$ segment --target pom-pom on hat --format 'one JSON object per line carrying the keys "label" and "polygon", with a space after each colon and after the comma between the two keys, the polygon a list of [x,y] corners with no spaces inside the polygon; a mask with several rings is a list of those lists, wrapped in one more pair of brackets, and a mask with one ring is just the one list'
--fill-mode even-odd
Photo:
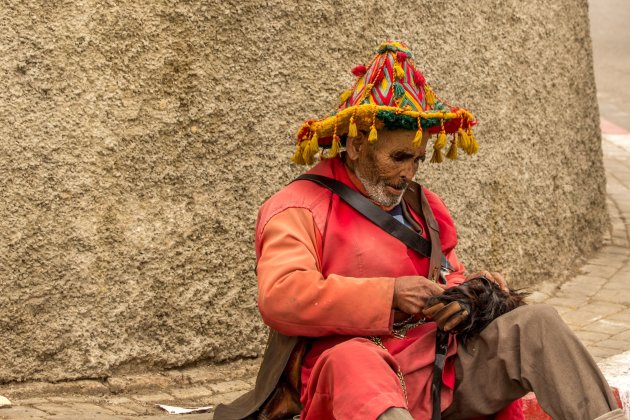
{"label": "pom-pom on hat", "polygon": [[[447,145],[447,134],[453,134],[446,157],[456,160],[458,147],[469,155],[477,153],[479,147],[472,130],[476,122],[471,112],[465,109],[450,105],[436,95],[414,63],[412,53],[403,42],[386,41],[380,45],[375,56],[367,66],[359,65],[351,69],[356,78],[352,87],[341,93],[338,109],[332,114],[320,120],[308,120],[300,128],[297,135],[297,147],[292,159],[297,164],[313,164],[316,155],[330,158],[335,156],[341,151],[341,136],[357,137],[359,130],[369,132],[368,139],[372,143],[378,140],[378,128],[392,129],[400,128],[417,131],[414,142],[418,147],[421,143],[423,130],[436,135],[431,162],[438,163],[443,162],[443,150]],[[326,156],[321,149],[328,149]]]}

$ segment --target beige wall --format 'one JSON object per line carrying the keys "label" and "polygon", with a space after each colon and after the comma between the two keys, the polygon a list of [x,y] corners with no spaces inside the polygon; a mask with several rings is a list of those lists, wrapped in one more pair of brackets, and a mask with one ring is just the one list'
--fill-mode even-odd
{"label": "beige wall", "polygon": [[294,132],[303,119],[322,116],[334,108],[338,93],[351,83],[350,67],[369,59],[379,42],[387,38],[407,40],[429,82],[441,96],[473,110],[480,122],[476,135],[482,147],[478,157],[436,167],[423,165],[419,178],[444,198],[459,226],[461,259],[471,267],[504,271],[517,286],[565,276],[585,254],[598,245],[607,220],[586,4],[584,0],[558,2],[487,0],[473,2],[251,1],[194,2],[85,0],[44,2],[5,1],[0,9],[0,247],[0,382],[34,379],[56,380],[106,376],[111,373],[255,356],[261,353],[266,332],[257,315],[252,232],[258,205],[301,171],[289,164]]}

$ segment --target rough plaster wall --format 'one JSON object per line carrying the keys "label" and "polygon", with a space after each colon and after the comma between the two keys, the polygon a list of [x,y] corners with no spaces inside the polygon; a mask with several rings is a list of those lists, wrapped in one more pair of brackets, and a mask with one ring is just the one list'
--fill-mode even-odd
{"label": "rough plaster wall", "polygon": [[583,0],[561,2],[486,0],[474,2],[384,2],[294,1],[152,2],[88,0],[44,2],[5,1],[0,9],[0,329],[0,382],[33,379],[55,380],[106,376],[114,371],[149,369],[259,355],[267,333],[257,315],[252,232],[258,205],[301,171],[289,165],[294,131],[304,119],[323,116],[335,107],[337,94],[351,83],[350,67],[368,60],[379,42],[387,38],[407,40],[427,78],[441,96],[473,110],[481,121],[477,133],[482,149],[478,157],[421,169],[420,179],[444,197],[460,228],[462,258],[471,267],[501,269],[518,285],[564,276],[578,258],[598,245],[606,220],[604,188],[586,6]]}

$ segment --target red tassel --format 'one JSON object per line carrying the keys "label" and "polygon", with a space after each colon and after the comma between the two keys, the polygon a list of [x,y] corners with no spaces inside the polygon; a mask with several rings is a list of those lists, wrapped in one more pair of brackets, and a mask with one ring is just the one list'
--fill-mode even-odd
{"label": "red tassel", "polygon": [[400,63],[403,63],[407,58],[407,53],[406,53],[402,51],[398,51],[396,54],[397,61]]}
{"label": "red tassel", "polygon": [[350,71],[356,76],[359,77],[364,76],[367,70],[365,66],[361,64],[356,66]]}
{"label": "red tassel", "polygon": [[421,87],[423,87],[426,83],[426,81],[424,77],[420,71],[418,70],[417,69],[414,73],[414,80],[416,84],[416,86]]}

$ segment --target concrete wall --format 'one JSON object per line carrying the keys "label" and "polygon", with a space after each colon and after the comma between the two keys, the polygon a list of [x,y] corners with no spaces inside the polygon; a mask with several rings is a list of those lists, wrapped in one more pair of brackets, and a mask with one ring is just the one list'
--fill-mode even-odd
{"label": "concrete wall", "polygon": [[419,178],[445,198],[460,228],[462,259],[471,267],[504,271],[517,286],[563,277],[583,255],[598,245],[607,220],[586,4],[584,0],[557,2],[502,0],[482,0],[475,2],[313,1],[272,0],[205,2],[84,0],[44,2],[5,1],[0,9],[0,354],[0,382],[37,379],[60,380],[190,364],[199,361],[217,362],[260,354],[267,333],[257,314],[252,233],[258,205],[302,170],[289,164],[295,130],[304,119],[323,116],[335,107],[337,94],[352,82],[351,66],[369,60],[378,43],[387,38],[407,40],[428,80],[441,96],[471,109],[479,119],[480,156],[436,167],[423,165]]}

